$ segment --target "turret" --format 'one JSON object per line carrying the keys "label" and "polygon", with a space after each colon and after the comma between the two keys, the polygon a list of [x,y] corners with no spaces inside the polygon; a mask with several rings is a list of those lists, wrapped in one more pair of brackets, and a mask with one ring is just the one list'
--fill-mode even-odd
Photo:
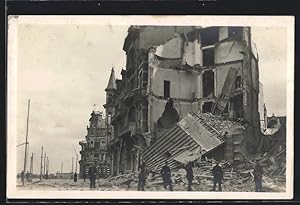
{"label": "turret", "polygon": [[112,68],[108,84],[105,90],[106,94],[106,104],[104,106],[105,109],[107,114],[112,114],[113,104],[114,99],[116,90],[117,89],[116,84],[114,68]]}

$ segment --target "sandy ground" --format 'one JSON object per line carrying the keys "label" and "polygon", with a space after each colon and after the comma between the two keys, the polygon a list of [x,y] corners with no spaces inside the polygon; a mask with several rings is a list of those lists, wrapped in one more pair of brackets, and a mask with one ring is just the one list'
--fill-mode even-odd
{"label": "sandy ground", "polygon": [[[33,179],[33,182],[26,182],[25,186],[22,186],[19,179],[16,187],[21,190],[55,190],[59,191],[66,190],[89,191],[89,182],[88,178],[84,183],[84,179],[80,179],[76,182],[70,179],[51,179],[45,180]],[[222,186],[222,190],[229,192],[254,192],[254,182],[235,182],[235,184],[231,181],[225,181]],[[98,179],[96,182],[96,188],[91,190],[99,191],[137,191],[137,184],[133,183],[129,188],[127,185],[114,186],[114,185],[105,186],[101,186],[102,179]],[[266,192],[285,192],[285,183],[275,184],[271,184],[263,183],[263,190]],[[213,182],[209,180],[204,180],[199,184],[194,183],[192,187],[193,191],[211,191],[213,184]],[[160,185],[154,185],[146,184],[145,189],[147,191],[167,191]],[[173,184],[174,191],[187,191],[187,186],[183,184]]]}

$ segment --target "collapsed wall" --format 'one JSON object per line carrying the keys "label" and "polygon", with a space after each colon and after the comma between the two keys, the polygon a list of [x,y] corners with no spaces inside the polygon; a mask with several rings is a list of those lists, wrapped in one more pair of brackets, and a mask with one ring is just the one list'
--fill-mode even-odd
{"label": "collapsed wall", "polygon": [[142,155],[143,160],[145,161],[150,170],[159,170],[164,164],[165,160],[168,161],[170,168],[176,168],[189,161],[201,160],[201,158],[206,157],[214,158],[220,160],[224,159],[231,162],[242,160],[242,155],[240,152],[240,146],[244,137],[245,131],[245,127],[239,122],[235,122],[231,120],[222,118],[221,116],[215,116],[209,113],[197,114],[191,113],[187,115],[172,128],[163,133],[150,147],[148,147]]}

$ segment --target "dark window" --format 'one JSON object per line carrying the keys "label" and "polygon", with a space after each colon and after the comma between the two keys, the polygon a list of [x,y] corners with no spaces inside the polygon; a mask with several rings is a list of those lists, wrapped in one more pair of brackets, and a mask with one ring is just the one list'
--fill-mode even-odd
{"label": "dark window", "polygon": [[232,99],[233,117],[236,118],[242,118],[243,116],[243,99],[242,95],[239,95],[237,96]]}
{"label": "dark window", "polygon": [[135,122],[136,120],[136,111],[134,107],[131,107],[128,114],[128,118],[129,122]]}
{"label": "dark window", "polygon": [[206,49],[203,49],[203,66],[207,66],[214,65],[214,48],[210,48]]}
{"label": "dark window", "polygon": [[147,132],[148,130],[148,110],[147,109],[143,109],[142,112],[142,116],[143,114],[142,118],[142,122],[143,132]]}
{"label": "dark window", "polygon": [[209,27],[211,28],[207,28],[201,31],[201,43],[202,47],[204,47],[210,45],[214,45],[219,39],[219,28],[217,27]]}
{"label": "dark window", "polygon": [[241,39],[242,37],[242,35],[243,27],[228,27],[228,36],[231,37],[236,37]]}
{"label": "dark window", "polygon": [[213,102],[205,102],[202,106],[202,113],[212,112],[211,111],[212,108]]}
{"label": "dark window", "polygon": [[213,97],[214,95],[214,72],[210,70],[208,71],[203,72],[203,97]]}
{"label": "dark window", "polygon": [[100,143],[99,142],[95,142],[95,147],[97,150],[100,146]]}
{"label": "dark window", "polygon": [[170,81],[164,81],[164,98],[169,98],[170,96]]}
{"label": "dark window", "polygon": [[144,73],[143,76],[143,87],[146,88],[148,83],[148,73]]}
{"label": "dark window", "polygon": [[241,86],[241,76],[237,76],[236,79],[235,84],[235,88],[240,88]]}

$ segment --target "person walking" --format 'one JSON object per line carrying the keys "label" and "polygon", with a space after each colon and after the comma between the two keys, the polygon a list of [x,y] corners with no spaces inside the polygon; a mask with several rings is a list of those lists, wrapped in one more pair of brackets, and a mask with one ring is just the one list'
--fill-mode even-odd
{"label": "person walking", "polygon": [[165,161],[165,165],[164,165],[161,170],[161,175],[163,180],[164,188],[167,189],[168,185],[171,192],[172,191],[173,191],[171,176],[171,171],[168,165],[168,163],[169,162]]}
{"label": "person walking", "polygon": [[96,175],[96,168],[94,165],[89,168],[89,172],[88,175],[89,173],[90,185],[91,190],[93,188],[97,188],[95,187]]}
{"label": "person walking", "polygon": [[191,189],[193,178],[194,178],[193,173],[192,162],[188,162],[185,167],[187,180],[188,180],[188,190],[186,191],[192,191],[192,187]]}
{"label": "person walking", "polygon": [[212,170],[212,174],[214,178],[213,179],[213,187],[212,191],[216,191],[216,185],[218,184],[219,191],[222,191],[222,187],[221,186],[223,178],[223,171],[221,166],[220,166],[218,161],[216,161],[216,165],[214,166]]}
{"label": "person walking", "polygon": [[263,168],[260,164],[258,160],[256,160],[253,174],[254,175],[255,187],[255,191],[258,192],[262,192],[262,182],[263,172]]}
{"label": "person walking", "polygon": [[146,191],[144,190],[147,174],[147,169],[145,161],[144,160],[140,166],[139,165],[140,171],[138,178],[138,191]]}

